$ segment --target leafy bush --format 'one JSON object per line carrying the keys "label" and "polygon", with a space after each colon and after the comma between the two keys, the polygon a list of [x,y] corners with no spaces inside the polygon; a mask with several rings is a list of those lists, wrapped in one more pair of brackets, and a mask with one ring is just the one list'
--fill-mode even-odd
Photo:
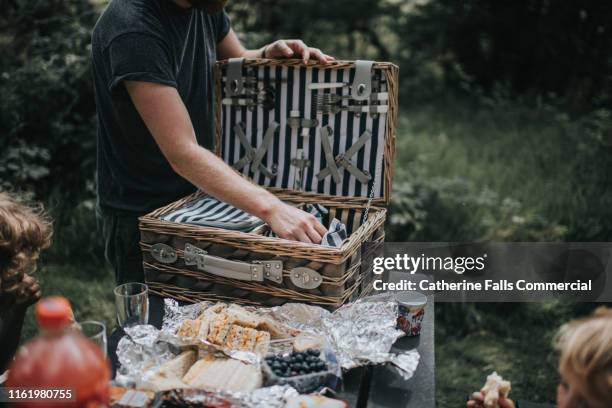
{"label": "leafy bush", "polygon": [[39,198],[45,198],[56,188],[68,196],[77,196],[83,194],[87,181],[93,180],[95,157],[95,110],[89,65],[90,34],[97,14],[88,2],[75,0],[69,1],[54,0],[43,2],[15,1],[5,5],[0,22],[0,36],[7,40],[0,42],[0,51],[4,55],[0,64],[0,92],[3,96],[0,100],[0,136],[5,147],[0,154],[0,175],[4,187],[11,183],[17,189],[33,189]]}
{"label": "leafy bush", "polygon": [[570,2],[562,0],[518,0],[511,2],[502,2],[495,0],[436,0],[407,2],[411,12],[400,16],[405,22],[394,27],[404,47],[414,58],[440,62],[449,85],[456,87],[462,82],[467,82],[490,92],[496,85],[506,84],[514,95],[544,95],[554,93],[563,97],[565,107],[582,113],[595,106],[608,106],[612,96],[612,60],[607,57],[612,46],[612,5],[608,2]]}
{"label": "leafy bush", "polygon": [[[62,264],[68,262],[73,265],[103,268],[105,262],[104,257],[104,240],[97,225],[95,205],[95,198],[83,198],[73,201],[67,202],[62,194],[56,191],[47,200],[47,208],[54,222],[54,231],[53,244],[49,250],[43,254],[47,262]],[[87,192],[82,195],[94,197],[93,188],[93,183],[88,183]]]}
{"label": "leafy bush", "polygon": [[419,178],[411,181],[406,181],[396,184],[390,209],[389,226],[389,239],[393,241],[477,241],[485,240],[500,241],[554,241],[563,240],[568,232],[566,227],[549,221],[532,211],[525,211],[517,201],[510,198],[501,198],[489,189],[478,191],[472,182],[464,179],[456,179],[435,178],[431,179]]}
{"label": "leafy bush", "polygon": [[449,241],[468,240],[545,241],[567,240],[571,241],[608,240],[612,238],[612,228],[601,220],[612,218],[612,194],[609,188],[609,176],[612,172],[612,158],[609,145],[612,133],[610,110],[600,109],[575,120],[552,104],[541,101],[536,104],[511,99],[500,90],[495,95],[470,98],[450,97],[402,111],[398,125],[396,169],[389,221],[389,240]]}
{"label": "leafy bush", "polygon": [[17,185],[23,190],[32,190],[34,186],[49,176],[49,164],[51,157],[47,149],[35,146],[28,147],[22,140],[12,145],[7,146],[0,154],[0,188],[4,190],[13,190]]}

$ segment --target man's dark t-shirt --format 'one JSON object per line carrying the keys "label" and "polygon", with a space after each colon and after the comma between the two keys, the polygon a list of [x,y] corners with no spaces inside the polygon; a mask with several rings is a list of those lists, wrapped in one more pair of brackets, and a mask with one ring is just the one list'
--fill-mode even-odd
{"label": "man's dark t-shirt", "polygon": [[195,187],[174,172],[155,142],[132,102],[123,84],[124,80],[153,82],[175,87],[187,108],[199,144],[211,150],[214,146],[214,90],[213,67],[216,60],[216,47],[229,31],[231,22],[224,11],[212,15],[194,8],[181,8],[171,0],[112,0],[94,28],[92,42],[93,77],[98,116],[98,200],[101,208],[142,214],[172,201],[193,191]]}

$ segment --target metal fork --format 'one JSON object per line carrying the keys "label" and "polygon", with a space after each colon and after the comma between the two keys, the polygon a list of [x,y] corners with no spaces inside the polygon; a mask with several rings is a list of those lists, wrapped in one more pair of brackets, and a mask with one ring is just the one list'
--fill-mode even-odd
{"label": "metal fork", "polygon": [[388,113],[388,105],[360,105],[342,106],[338,104],[320,104],[316,103],[316,110],[321,112],[325,114],[335,114],[344,111],[358,113],[367,113],[371,114]]}
{"label": "metal fork", "polygon": [[350,95],[340,95],[328,93],[323,94],[319,94],[315,96],[315,103],[317,107],[321,106],[322,107],[328,105],[340,105],[342,101],[350,98]]}
{"label": "metal fork", "polygon": [[[332,93],[323,93],[315,96],[315,100],[317,104],[326,105],[338,104],[344,100],[353,98],[351,95],[340,95]],[[388,93],[384,92],[382,93],[372,93],[369,98],[370,101],[388,101]]]}

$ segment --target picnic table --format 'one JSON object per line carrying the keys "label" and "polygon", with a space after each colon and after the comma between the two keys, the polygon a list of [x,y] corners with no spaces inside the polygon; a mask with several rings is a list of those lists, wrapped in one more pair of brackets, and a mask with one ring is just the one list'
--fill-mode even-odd
{"label": "picnic table", "polygon": [[[386,366],[372,366],[355,368],[346,372],[343,377],[344,387],[335,397],[348,401],[350,407],[371,407],[375,408],[418,407],[435,407],[434,350],[434,305],[432,299],[428,299],[421,335],[417,337],[402,337],[393,345],[393,350],[397,351],[417,349],[420,355],[419,365],[413,377],[405,381],[394,368]],[[163,298],[152,294],[149,299],[149,324],[161,328],[164,312],[164,305]],[[108,338],[108,355],[111,361],[113,372],[113,378],[118,365],[116,351],[118,343],[124,334],[121,328],[117,328]]]}

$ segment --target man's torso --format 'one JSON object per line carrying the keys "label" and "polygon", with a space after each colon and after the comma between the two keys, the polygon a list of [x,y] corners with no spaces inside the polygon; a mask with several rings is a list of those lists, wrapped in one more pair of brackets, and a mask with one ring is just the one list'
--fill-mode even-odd
{"label": "man's torso", "polygon": [[181,8],[169,0],[112,0],[96,25],[92,39],[92,66],[98,116],[98,186],[99,204],[103,208],[139,213],[144,213],[172,201],[194,190],[193,186],[174,172],[162,154],[131,101],[122,80],[139,80],[160,83],[176,87],[190,115],[199,144],[211,150],[214,146],[214,91],[213,68],[216,57],[216,45],[222,32],[227,32],[229,25],[225,14],[211,15],[199,10]]}

